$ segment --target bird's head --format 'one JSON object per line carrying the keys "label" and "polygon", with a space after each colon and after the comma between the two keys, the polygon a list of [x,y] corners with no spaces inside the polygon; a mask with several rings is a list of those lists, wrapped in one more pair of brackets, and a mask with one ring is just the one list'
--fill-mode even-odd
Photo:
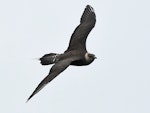
{"label": "bird's head", "polygon": [[90,53],[86,53],[85,56],[85,58],[88,63],[89,64],[93,62],[96,58],[96,56],[95,55]]}

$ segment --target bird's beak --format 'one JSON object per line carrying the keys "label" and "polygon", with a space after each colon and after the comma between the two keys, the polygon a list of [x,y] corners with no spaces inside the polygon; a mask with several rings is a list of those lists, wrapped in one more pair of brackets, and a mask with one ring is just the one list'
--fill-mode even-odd
{"label": "bird's beak", "polygon": [[97,59],[96,55],[94,58],[95,59]]}

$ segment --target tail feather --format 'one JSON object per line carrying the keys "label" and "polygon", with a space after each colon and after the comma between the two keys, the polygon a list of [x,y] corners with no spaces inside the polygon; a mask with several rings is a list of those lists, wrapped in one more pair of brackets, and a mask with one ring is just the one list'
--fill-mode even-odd
{"label": "tail feather", "polygon": [[39,59],[40,60],[42,65],[47,65],[55,63],[56,59],[59,54],[53,53],[49,53],[51,54],[46,54]]}

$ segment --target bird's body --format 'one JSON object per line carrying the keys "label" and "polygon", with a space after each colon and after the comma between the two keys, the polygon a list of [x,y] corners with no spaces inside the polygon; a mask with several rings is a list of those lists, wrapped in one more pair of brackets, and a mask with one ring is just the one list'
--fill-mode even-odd
{"label": "bird's body", "polygon": [[63,71],[70,65],[81,66],[88,65],[93,62],[95,58],[96,58],[94,54],[91,54],[87,52],[86,45],[86,40],[88,35],[94,26],[95,26],[96,18],[94,10],[90,5],[87,5],[85,9],[81,18],[80,24],[77,27],[71,37],[68,48],[67,49],[64,53],[60,54],[54,53],[47,54],[40,58],[41,64],[44,65],[54,64],[50,70],[49,74],[43,79],[31,95],[28,99],[29,100],[37,93],[48,83],[51,81],[58,75]]}

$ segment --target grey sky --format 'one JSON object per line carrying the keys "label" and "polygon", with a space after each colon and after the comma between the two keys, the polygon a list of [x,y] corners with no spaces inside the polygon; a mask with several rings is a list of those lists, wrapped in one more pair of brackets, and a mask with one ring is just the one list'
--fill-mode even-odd
{"label": "grey sky", "polygon": [[[83,0],[85,1],[77,0],[73,1],[69,0],[56,1],[46,0],[4,0],[0,2],[0,50],[1,54],[0,59],[1,76],[0,83],[1,94],[0,99],[1,113],[150,113],[150,69],[149,71],[150,63],[150,12],[149,1],[147,0],[100,0]],[[81,15],[87,3],[94,7],[96,13],[97,21],[96,25],[88,37],[87,44],[88,51],[95,54],[98,58],[91,65],[83,67],[75,67],[71,66],[49,84],[27,103],[25,101],[35,88],[40,81],[47,75],[51,66],[41,66],[36,59],[40,57],[46,53],[55,52],[61,53],[67,48],[71,35],[76,27],[79,23]]]}

